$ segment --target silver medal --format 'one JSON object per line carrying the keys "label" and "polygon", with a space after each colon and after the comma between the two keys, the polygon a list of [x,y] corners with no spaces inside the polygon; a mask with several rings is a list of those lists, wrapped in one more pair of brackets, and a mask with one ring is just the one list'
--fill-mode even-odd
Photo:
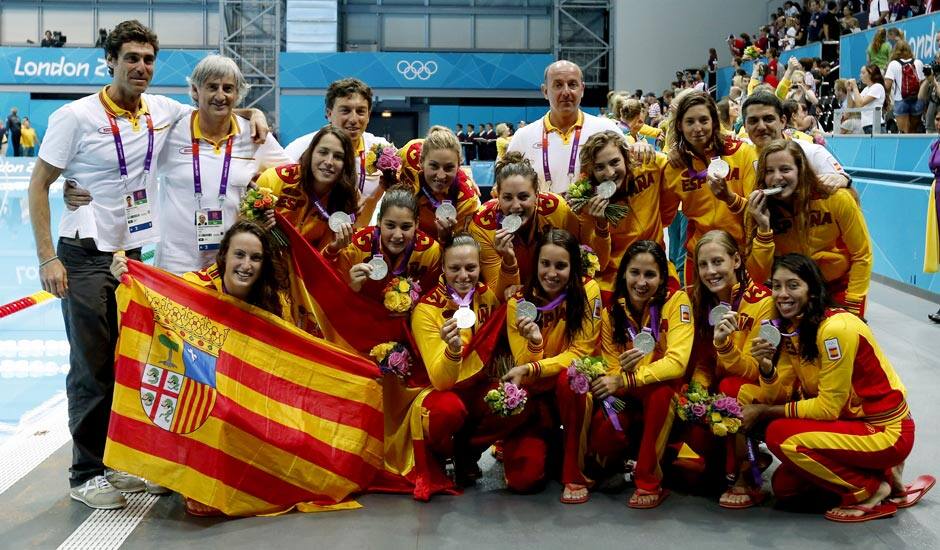
{"label": "silver medal", "polygon": [[716,158],[711,161],[708,167],[707,172],[708,176],[716,178],[726,178],[730,172],[730,166],[726,161],[720,158]]}
{"label": "silver medal", "polygon": [[781,340],[781,333],[776,327],[771,324],[764,324],[760,326],[759,337],[771,344],[776,348],[779,344]]}
{"label": "silver medal", "polygon": [[453,316],[456,320],[458,329],[465,329],[472,328],[476,323],[476,315],[474,311],[468,307],[464,306],[457,309]]}
{"label": "silver medal", "polygon": [[711,326],[715,326],[723,319],[724,315],[732,311],[731,308],[723,304],[719,304],[710,310],[709,315],[709,322]]}
{"label": "silver medal", "polygon": [[371,272],[368,274],[369,279],[378,281],[384,279],[387,275],[388,271],[388,267],[383,258],[377,255],[371,259],[368,263],[372,268]]}
{"label": "silver medal", "polygon": [[515,232],[522,226],[523,220],[519,215],[515,214],[510,214],[503,219],[501,223],[501,228],[511,233]]}
{"label": "silver medal", "polygon": [[449,218],[456,219],[457,214],[457,210],[450,201],[445,200],[437,207],[435,211],[435,215],[436,219],[443,221]]}
{"label": "silver medal", "polygon": [[329,228],[335,233],[339,232],[344,224],[352,224],[352,219],[347,213],[340,211],[330,214],[328,221]]}
{"label": "silver medal", "polygon": [[651,353],[655,348],[656,342],[654,337],[648,332],[642,332],[633,339],[633,348],[640,350],[645,355]]}
{"label": "silver medal", "polygon": [[517,303],[516,320],[524,319],[528,319],[535,321],[538,316],[538,311],[536,305],[531,302],[523,300]]}
{"label": "silver medal", "polygon": [[770,187],[772,188],[767,188],[762,190],[764,195],[766,196],[770,196],[778,194],[782,192],[783,191],[783,187]]}
{"label": "silver medal", "polygon": [[608,199],[612,197],[616,191],[617,185],[612,181],[608,180],[599,184],[596,188],[596,195],[603,199]]}

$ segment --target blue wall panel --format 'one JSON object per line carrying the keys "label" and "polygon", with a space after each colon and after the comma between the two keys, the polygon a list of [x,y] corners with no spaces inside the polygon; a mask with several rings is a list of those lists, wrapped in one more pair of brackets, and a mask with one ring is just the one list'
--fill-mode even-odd
{"label": "blue wall panel", "polygon": [[826,138],[827,148],[833,153],[843,166],[859,168],[872,168],[872,155],[871,138],[863,137],[848,137],[832,136]]}
{"label": "blue wall panel", "polygon": [[328,122],[325,116],[325,97],[313,95],[282,95],[280,101],[281,120],[278,130],[278,142],[285,146],[298,137],[320,128]]}
{"label": "blue wall panel", "polygon": [[930,144],[938,138],[934,136],[911,136],[884,135],[876,137],[858,136],[835,136],[827,137],[827,146],[844,166],[906,172],[915,172],[930,173],[927,165]]}

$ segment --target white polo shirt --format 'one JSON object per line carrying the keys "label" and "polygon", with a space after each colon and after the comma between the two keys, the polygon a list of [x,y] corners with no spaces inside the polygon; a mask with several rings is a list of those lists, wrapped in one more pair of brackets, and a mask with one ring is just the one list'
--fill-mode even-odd
{"label": "white polo shirt", "polygon": [[[93,199],[90,204],[71,210],[65,209],[59,228],[59,237],[92,238],[99,250],[109,252],[139,247],[159,240],[156,175],[161,151],[172,124],[190,113],[192,108],[164,96],[143,94],[137,118],[112,103],[103,91],[72,102],[58,109],[50,116],[48,128],[39,151],[39,158],[61,170],[64,178],[76,180],[80,187],[89,191]],[[125,220],[125,194],[140,188],[146,189],[153,219],[152,227],[130,233]],[[128,174],[126,186],[122,180],[112,131],[102,100],[109,104],[108,108],[114,113],[125,155]],[[153,154],[149,176],[144,178],[144,161],[148,147],[147,119],[144,113],[151,114],[154,131]]]}
{"label": "white polo shirt", "polygon": [[[570,184],[580,177],[580,151],[588,139],[594,134],[609,130],[621,135],[622,131],[613,120],[594,116],[581,111],[578,122],[564,135],[550,124],[548,113],[537,123],[528,124],[514,134],[506,152],[520,152],[528,159],[539,176],[541,190],[559,194],[566,193]],[[547,131],[549,178],[544,173],[542,149],[543,131]],[[569,177],[568,171],[571,160],[572,148],[579,126],[581,131],[574,160],[573,179]],[[548,178],[552,181],[550,186],[545,183]]]}
{"label": "white polo shirt", "polygon": [[[160,158],[160,205],[162,225],[162,237],[156,249],[155,266],[176,274],[203,269],[215,261],[217,250],[198,250],[195,214],[198,207],[194,183],[192,147],[191,117],[184,117],[173,125]],[[223,215],[223,226],[226,231],[237,219],[239,205],[249,183],[256,174],[268,168],[293,162],[270,133],[261,146],[252,141],[250,122],[244,118],[233,116],[231,133],[233,140],[228,182],[221,208]],[[195,120],[195,134],[199,141],[199,162],[202,192],[201,208],[220,209],[220,195],[221,177],[225,156],[227,137],[217,144],[202,137],[198,127],[198,114]]]}
{"label": "white polo shirt", "polygon": [[[355,168],[356,181],[360,189],[360,205],[362,209],[356,221],[356,227],[361,228],[374,223],[375,208],[384,193],[380,183],[381,172],[377,171],[362,178],[362,173],[365,166],[365,155],[375,144],[390,145],[387,140],[367,132],[363,132],[358,144],[354,144],[354,151],[356,155]],[[294,140],[284,148],[286,153],[294,162],[299,162],[300,158],[309,146],[317,132],[312,132]]]}

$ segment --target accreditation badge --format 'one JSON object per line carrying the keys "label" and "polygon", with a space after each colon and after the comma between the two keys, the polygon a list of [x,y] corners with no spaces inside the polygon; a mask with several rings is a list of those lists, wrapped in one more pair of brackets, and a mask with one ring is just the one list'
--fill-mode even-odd
{"label": "accreditation badge", "polygon": [[145,188],[141,188],[124,195],[124,208],[126,224],[130,233],[134,233],[152,228],[153,226],[153,218],[147,192]]}
{"label": "accreditation badge", "polygon": [[220,209],[197,209],[195,213],[196,242],[198,251],[205,251],[218,250],[220,246],[225,230],[223,220],[223,211]]}

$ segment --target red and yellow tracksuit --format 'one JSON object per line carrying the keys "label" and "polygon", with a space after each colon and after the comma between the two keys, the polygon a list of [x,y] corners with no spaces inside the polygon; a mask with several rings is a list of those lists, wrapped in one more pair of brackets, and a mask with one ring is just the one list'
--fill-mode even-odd
{"label": "red and yellow tracksuit", "polygon": [[[317,249],[321,249],[333,240],[334,234],[329,228],[327,220],[323,218],[306,191],[302,188],[300,168],[300,164],[289,164],[268,169],[261,173],[257,181],[257,186],[269,188],[278,198],[276,205],[276,211],[288,220],[308,242]],[[321,202],[325,209],[328,197],[320,197]]]}
{"label": "red and yellow tracksuit", "polygon": [[[765,430],[768,448],[783,462],[773,477],[774,492],[778,498],[793,497],[810,488],[822,488],[840,495],[843,506],[855,504],[868,498],[886,478],[885,471],[903,462],[911,451],[914,439],[914,424],[906,402],[906,389],[876,342],[868,325],[852,314],[842,310],[830,309],[819,327],[816,341],[820,356],[813,362],[803,361],[795,351],[798,347],[797,337],[793,338],[793,346],[782,348],[779,364],[790,368],[778,368],[772,380],[761,378],[763,401],[770,403],[785,403],[785,417],[771,421]],[[785,396],[798,381],[803,398],[791,402]]]}
{"label": "red and yellow tracksuit", "polygon": [[[740,243],[744,243],[744,226],[743,215],[746,205],[746,199],[755,186],[755,167],[758,156],[754,145],[725,135],[724,147],[725,153],[720,157],[730,165],[730,173],[726,179],[727,189],[737,195],[731,206],[717,199],[710,189],[705,177],[693,177],[707,169],[707,164],[700,159],[694,157],[692,169],[685,167],[677,169],[667,164],[665,171],[666,190],[661,199],[664,226],[669,226],[681,203],[683,213],[688,219],[688,228],[685,245],[690,257],[699,238],[710,230],[719,229],[727,231]],[[685,280],[688,285],[697,278],[696,269],[692,262],[686,262]]]}
{"label": "red and yellow tracksuit", "polygon": [[842,189],[830,196],[817,196],[811,199],[808,206],[808,235],[799,235],[792,231],[793,217],[784,204],[774,211],[770,232],[757,231],[747,261],[747,268],[754,278],[761,281],[769,279],[774,257],[793,252],[802,253],[812,258],[820,268],[835,300],[845,305],[848,310],[858,315],[863,315],[872,270],[873,260],[871,241],[861,209],[849,191]]}
{"label": "red and yellow tracksuit", "polygon": [[[683,290],[669,291],[661,310],[660,334],[654,351],[642,359],[633,372],[623,373],[619,366],[619,355],[633,347],[628,335],[626,344],[615,343],[611,307],[627,309],[623,304],[613,304],[602,310],[600,326],[600,350],[608,368],[608,375],[619,375],[623,377],[624,389],[616,396],[640,401],[642,405],[642,431],[635,472],[635,483],[638,488],[649,491],[658,490],[662,479],[661,460],[674,417],[673,396],[684,379],[690,356],[694,331],[691,306],[688,296]],[[566,369],[557,377],[556,392],[561,420],[565,428],[565,451],[561,482],[589,485],[593,482],[584,475],[584,457],[590,453],[604,461],[622,456],[630,443],[627,414],[617,413],[623,432],[616,431],[601,407],[594,411],[592,394],[579,395],[570,390]],[[650,316],[648,307],[641,322],[635,326],[650,326]]]}
{"label": "red and yellow tracksuit", "polygon": [[[581,330],[570,341],[566,335],[567,303],[563,302],[554,309],[542,312],[539,322],[542,336],[542,345],[534,346],[518,332],[516,324],[516,301],[524,296],[521,291],[507,302],[507,332],[513,359],[517,365],[527,365],[529,369],[526,385],[529,392],[529,406],[538,403],[544,405],[551,400],[547,391],[552,389],[559,374],[567,368],[573,360],[593,355],[600,332],[602,306],[598,282],[586,278],[584,286],[586,297],[586,311]],[[541,485],[545,475],[544,467],[548,449],[543,432],[553,427],[541,425],[505,440],[503,444],[504,462],[509,484],[511,471],[516,478],[513,482],[522,485],[526,491]],[[507,453],[510,449],[517,460],[509,460]]]}
{"label": "red and yellow tracksuit", "polygon": [[[434,287],[441,272],[441,246],[432,238],[420,230],[416,230],[413,239],[413,250],[401,275],[419,284],[422,292]],[[337,272],[348,282],[350,268],[354,265],[368,261],[372,256],[374,236],[377,228],[373,225],[357,231],[353,236],[351,243],[335,255],[331,255],[325,247],[322,252],[323,256],[332,262]],[[402,252],[395,261],[395,265],[390,264],[391,259],[378,243],[378,252],[383,254],[389,266],[387,277],[379,281],[368,280],[362,285],[361,293],[379,302],[383,302],[384,298],[383,290],[392,278],[397,277],[392,272],[401,267],[400,263],[405,259],[406,252]]]}
{"label": "red and yellow tracksuit", "polygon": [[[442,279],[435,288],[421,299],[412,312],[411,327],[420,360],[415,360],[411,375],[404,381],[394,376],[385,376],[383,380],[383,398],[385,418],[385,463],[387,471],[409,480],[414,484],[413,495],[417,500],[427,500],[433,493],[450,491],[454,486],[445,475],[438,459],[452,456],[454,452],[454,436],[463,426],[469,412],[460,396],[453,390],[456,385],[477,375],[483,368],[483,363],[475,353],[466,357],[452,354],[440,336],[441,328],[457,309],[447,292]],[[495,293],[485,285],[478,284],[471,306],[477,317],[475,326],[460,332],[465,347],[477,332],[492,316],[499,303]]]}
{"label": "red and yellow tracksuit", "polygon": [[[202,270],[183,273],[181,277],[189,283],[199,287],[214,290],[220,294],[225,293],[222,281],[223,274],[219,272],[218,264],[214,262]],[[291,303],[291,297],[287,291],[282,291],[278,293],[281,307],[280,318],[289,322],[293,322]]]}
{"label": "red and yellow tracksuit", "polygon": [[[450,194],[445,200],[450,200],[457,211],[457,223],[453,230],[453,235],[466,229],[470,221],[480,208],[480,200],[478,194],[466,175],[462,170],[458,170],[455,183]],[[430,189],[425,182],[423,171],[418,173],[418,180],[413,187],[415,193],[418,200],[418,228],[429,235],[438,235],[438,230],[436,224],[435,208],[421,190],[421,185],[430,193]]]}
{"label": "red and yellow tracksuit", "polygon": [[[633,169],[635,188],[625,195],[619,193],[612,198],[612,203],[630,206],[630,212],[616,225],[610,225],[611,250],[607,264],[602,263],[597,278],[602,290],[609,292],[613,290],[617,270],[627,248],[638,240],[652,240],[663,246],[663,228],[660,207],[660,197],[664,188],[664,174],[668,161],[664,154],[657,153],[654,161]],[[590,223],[585,208],[581,215],[582,224]]]}
{"label": "red and yellow tracksuit", "polygon": [[611,244],[609,231],[605,230],[598,230],[592,222],[582,224],[577,215],[571,211],[567,203],[561,196],[550,193],[538,193],[534,223],[528,224],[528,230],[524,227],[518,231],[513,241],[517,267],[508,269],[503,266],[501,257],[494,247],[496,230],[500,227],[500,213],[497,199],[488,200],[473,218],[467,230],[481,246],[480,255],[482,280],[496,287],[497,294],[509,286],[528,282],[535,267],[534,263],[540,237],[546,227],[565,229],[579,238],[580,242],[593,248],[601,264],[605,265],[609,258]]}

